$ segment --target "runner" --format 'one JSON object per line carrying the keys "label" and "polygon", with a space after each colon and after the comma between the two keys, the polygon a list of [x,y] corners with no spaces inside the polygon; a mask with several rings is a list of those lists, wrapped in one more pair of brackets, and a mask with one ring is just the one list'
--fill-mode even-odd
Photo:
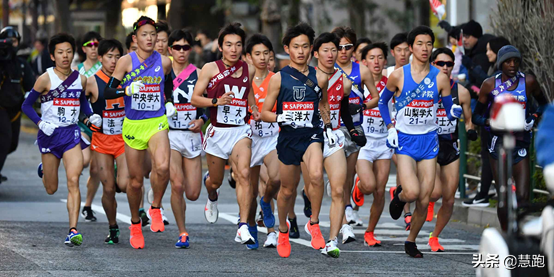
{"label": "runner", "polygon": [[157,22],[156,25],[157,35],[157,39],[155,45],[155,50],[159,53],[164,56],[168,56],[169,43],[168,42],[169,36],[171,32],[168,25],[166,21],[160,20],[162,21]]}
{"label": "runner", "polygon": [[[278,254],[282,257],[290,257],[291,247],[289,240],[289,229],[286,222],[287,214],[295,200],[296,192],[300,177],[300,163],[305,162],[308,168],[312,188],[310,194],[314,211],[319,211],[323,192],[323,172],[322,174],[324,136],[328,138],[328,142],[331,147],[337,143],[337,138],[332,131],[327,94],[328,77],[307,64],[312,50],[315,33],[313,29],[305,23],[301,23],[287,29],[282,41],[285,50],[290,56],[290,65],[285,67],[271,78],[268,89],[268,93],[264,102],[262,120],[266,122],[278,122],[281,128],[276,148],[280,164],[281,187],[277,198],[279,214],[279,234],[277,248]],[[318,213],[313,213],[310,220],[305,227],[311,237],[311,244],[314,249],[323,249],[326,245],[320,230],[318,217]],[[319,115],[325,124],[325,130],[319,127],[320,123]],[[277,104],[276,114],[270,110]]]}
{"label": "runner", "polygon": [[[102,203],[109,225],[109,233],[104,242],[111,244],[118,243],[120,232],[116,219],[117,209],[117,204],[115,196],[116,191],[126,192],[129,175],[127,165],[124,153],[125,147],[121,132],[125,115],[124,102],[122,98],[111,100],[104,99],[104,90],[109,80],[115,69],[118,60],[123,52],[123,48],[120,42],[114,39],[109,39],[101,41],[98,47],[98,54],[102,67],[97,73],[87,79],[86,93],[90,100],[94,112],[102,116],[103,121],[102,128],[97,128],[93,127],[94,132],[92,138],[92,161],[96,164],[98,171],[98,177],[102,182],[103,186]],[[114,161],[117,166],[117,174],[114,168]]]}
{"label": "runner", "polygon": [[138,48],[137,43],[133,41],[132,36],[133,36],[133,32],[132,32],[127,35],[126,40],[125,42],[127,51],[126,54],[128,54],[137,50]]}
{"label": "runner", "polygon": [[[437,220],[434,230],[430,235],[429,242],[432,251],[436,252],[440,252],[444,251],[444,247],[439,244],[438,237],[450,219],[453,210],[455,199],[455,194],[458,187],[459,179],[459,167],[458,124],[457,120],[451,121],[446,118],[446,112],[441,101],[437,111],[437,121],[438,127],[437,132],[439,136],[439,152],[437,160],[437,165],[434,190],[431,195],[428,213],[434,214],[431,203],[436,201],[442,197],[442,204],[437,216]],[[464,121],[468,139],[473,141],[477,139],[477,132],[475,131],[471,122],[471,99],[469,91],[464,87],[450,79],[451,92],[452,98],[454,103],[462,106],[465,121]],[[454,64],[454,55],[451,49],[445,48],[439,48],[434,51],[430,60],[435,67],[450,78]]]}
{"label": "runner", "polygon": [[[534,124],[541,115],[548,102],[534,76],[525,74],[519,71],[522,59],[521,54],[518,49],[510,45],[502,47],[498,52],[496,66],[502,72],[487,79],[480,88],[479,99],[472,117],[472,122],[477,125],[489,127],[490,123],[488,107],[494,103],[494,98],[501,94],[505,94],[513,96],[517,101],[521,103],[527,117],[526,122],[525,131],[516,133],[516,143],[513,155],[513,178],[515,182],[517,201],[518,206],[524,206],[529,201],[530,181],[529,162],[530,164],[528,153]],[[497,176],[499,151],[502,147],[503,143],[503,139],[501,135],[491,130],[491,138],[488,142],[489,151],[496,185],[496,190],[500,193]],[[507,209],[498,207],[498,216],[502,229],[505,231],[507,227],[506,217]],[[532,96],[539,105],[537,111],[532,111],[532,105],[528,105],[528,101]]]}
{"label": "runner", "polygon": [[[352,116],[355,127],[359,134],[363,134],[362,124],[363,110],[377,107],[377,103],[379,98],[379,92],[377,91],[373,77],[367,68],[351,61],[351,58],[354,52],[354,44],[357,41],[355,32],[349,27],[335,27],[332,32],[340,38],[339,53],[337,60],[336,65],[346,78],[350,79],[353,83],[349,98],[350,100],[349,109]],[[356,170],[356,166],[360,145],[353,141],[347,128],[341,123],[341,130],[346,138],[344,150],[347,158],[347,170],[345,191],[344,195],[345,209],[345,217],[344,224],[354,224],[361,226],[363,223],[359,216],[357,211],[353,210],[351,203],[351,194]],[[364,96],[363,94],[364,86],[368,88],[372,96],[372,100],[364,104]],[[352,237],[346,241],[354,240],[353,234],[350,234],[351,228],[343,228],[347,236]]]}
{"label": "runner", "polygon": [[[412,63],[403,67],[402,70],[395,70],[390,77],[379,101],[379,110],[388,130],[387,144],[396,149],[398,168],[398,177],[402,185],[397,188],[389,207],[389,211],[393,219],[398,219],[401,215],[406,202],[416,202],[416,207],[412,219],[409,236],[405,244],[405,252],[412,257],[422,258],[423,254],[416,247],[415,240],[425,220],[430,197],[434,186],[436,165],[439,145],[437,134],[436,111],[440,95],[444,105],[448,119],[453,120],[461,115],[463,109],[458,105],[453,104],[448,76],[429,64],[429,57],[433,49],[434,35],[431,29],[425,26],[420,26],[413,29],[408,36],[408,44],[413,55]],[[396,128],[392,123],[389,115],[390,109],[388,103],[393,96],[395,97],[396,115]]]}
{"label": "runner", "polygon": [[269,59],[267,64],[269,72],[274,72],[276,66],[275,57],[275,53],[274,51],[270,51]]}
{"label": "runner", "polygon": [[362,50],[367,46],[372,43],[370,39],[365,37],[363,38],[358,38],[354,47],[354,55],[353,57],[355,58],[354,62],[359,63],[361,63],[363,59],[362,56]]}
{"label": "runner", "polygon": [[[353,201],[358,207],[364,205],[364,195],[373,194],[373,201],[370,212],[369,222],[366,230],[364,234],[364,244],[368,246],[380,246],[381,241],[375,239],[374,232],[376,226],[384,209],[385,199],[385,190],[389,176],[391,160],[393,152],[386,144],[387,130],[378,108],[364,110],[364,116],[362,126],[368,142],[360,151],[358,158],[357,165],[358,178],[356,180],[352,195]],[[387,58],[388,48],[385,43],[380,42],[368,45],[362,51],[362,61],[372,74],[374,80],[378,80],[375,84],[378,90],[382,92],[386,85],[388,79],[382,74]],[[364,94],[366,103],[373,98],[366,89]],[[392,105],[391,100],[388,105]]]}
{"label": "runner", "polygon": [[[251,141],[252,131],[247,123],[248,106],[252,109],[252,119],[256,121],[260,120],[260,115],[251,86],[255,71],[256,70],[240,60],[246,34],[239,23],[234,23],[226,26],[220,31],[218,39],[219,49],[223,55],[221,60],[204,64],[192,97],[192,103],[195,107],[209,108],[210,119],[211,123],[206,130],[206,136],[203,143],[203,149],[207,155],[208,171],[204,177],[204,183],[208,192],[208,197],[204,213],[207,221],[214,224],[217,220],[219,213],[217,208],[218,190],[223,180],[226,161],[229,160],[237,178],[236,193],[240,211],[240,221],[235,239],[235,241],[244,244],[256,244],[255,238],[250,234],[247,221],[254,195],[250,183]],[[202,96],[207,90],[207,97]]]}
{"label": "runner", "polygon": [[[64,241],[66,246],[78,246],[82,244],[82,236],[76,229],[79,215],[80,203],[79,177],[83,168],[83,157],[81,151],[81,142],[79,129],[77,123],[81,106],[91,124],[101,127],[102,121],[99,115],[93,114],[82,88],[86,87],[86,78],[71,68],[75,47],[75,40],[70,34],[60,33],[51,37],[48,48],[55,65],[39,77],[22,106],[22,110],[40,129],[37,136],[38,147],[41,153],[42,162],[39,166],[38,173],[42,180],[47,193],[51,195],[58,190],[58,169],[61,159],[63,159],[67,177],[67,185],[68,189],[67,206],[69,218],[69,233]],[[32,106],[40,96],[41,102],[41,110],[42,118],[38,116]]]}
{"label": "runner", "polygon": [[[151,222],[150,226],[151,232],[163,232],[165,228],[160,211],[161,201],[169,180],[169,170],[170,148],[168,136],[168,117],[173,117],[176,111],[171,101],[171,96],[173,85],[171,75],[165,76],[171,72],[171,61],[153,50],[156,39],[155,21],[142,15],[133,26],[134,31],[133,40],[138,44],[138,50],[122,57],[117,63],[114,73],[110,79],[104,95],[106,99],[116,99],[123,96],[125,103],[125,118],[122,129],[122,133],[125,144],[125,154],[129,169],[130,181],[127,190],[127,196],[131,212],[130,243],[133,248],[139,249],[144,248],[144,238],[142,233],[139,207],[142,196],[144,162],[146,150],[151,153],[152,163],[152,172],[151,183],[154,190],[154,199],[148,213]],[[118,88],[121,82],[123,88]],[[165,106],[161,104],[168,100]]]}

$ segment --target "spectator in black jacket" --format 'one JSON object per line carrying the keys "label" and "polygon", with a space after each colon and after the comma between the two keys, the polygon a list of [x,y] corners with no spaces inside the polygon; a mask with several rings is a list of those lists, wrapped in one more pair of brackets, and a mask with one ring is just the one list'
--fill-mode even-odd
{"label": "spectator in black jacket", "polygon": [[489,61],[486,54],[487,48],[487,44],[494,36],[488,34],[484,34],[481,25],[477,22],[472,20],[462,26],[464,41],[465,54],[462,60],[462,64],[468,69],[469,73],[468,79],[470,84],[470,92],[475,93],[487,76],[482,76],[479,72],[488,72],[490,66],[492,65]]}

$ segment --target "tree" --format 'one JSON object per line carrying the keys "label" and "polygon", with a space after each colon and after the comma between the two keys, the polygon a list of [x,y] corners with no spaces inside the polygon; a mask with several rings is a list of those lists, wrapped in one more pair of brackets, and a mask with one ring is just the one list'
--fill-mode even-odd
{"label": "tree", "polygon": [[[70,12],[69,8],[70,2],[69,0],[53,0],[54,5],[55,17],[55,29],[56,33],[63,32],[72,33],[72,26],[70,23]],[[46,15],[43,20],[46,22]],[[43,1],[43,7],[46,1]]]}
{"label": "tree", "polygon": [[262,33],[267,35],[273,46],[275,52],[279,52],[281,48],[280,38],[281,38],[282,31],[281,27],[280,0],[266,0],[263,2],[262,11],[260,15],[262,25]]}

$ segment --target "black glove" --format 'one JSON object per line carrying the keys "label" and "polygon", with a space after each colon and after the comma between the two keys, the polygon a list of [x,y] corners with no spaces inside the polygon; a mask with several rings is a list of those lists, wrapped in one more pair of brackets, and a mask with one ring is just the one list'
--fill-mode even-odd
{"label": "black glove", "polygon": [[349,105],[349,110],[351,115],[355,115],[360,113],[364,108],[365,106],[363,104],[359,104],[351,103]]}
{"label": "black glove", "polygon": [[478,136],[477,132],[473,129],[471,129],[467,131],[467,138],[471,141],[476,141],[478,137]]}
{"label": "black glove", "polygon": [[439,27],[443,29],[448,33],[452,30],[452,26],[451,25],[448,21],[444,20],[441,20],[438,24]]}
{"label": "black glove", "polygon": [[462,58],[462,65],[468,69],[469,71],[472,68],[473,64],[472,60],[469,56],[465,55],[463,55]]}
{"label": "black glove", "polygon": [[356,129],[352,129],[349,133],[352,140],[353,141],[359,146],[362,147],[367,143],[367,140],[364,134]]}

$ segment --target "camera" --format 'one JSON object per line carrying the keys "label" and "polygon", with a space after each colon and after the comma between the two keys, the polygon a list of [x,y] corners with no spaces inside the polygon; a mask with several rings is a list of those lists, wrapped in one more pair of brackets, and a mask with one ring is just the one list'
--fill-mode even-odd
{"label": "camera", "polygon": [[16,53],[15,49],[13,46],[13,41],[15,41],[11,38],[3,38],[5,39],[0,39],[0,61],[7,61],[13,59]]}

